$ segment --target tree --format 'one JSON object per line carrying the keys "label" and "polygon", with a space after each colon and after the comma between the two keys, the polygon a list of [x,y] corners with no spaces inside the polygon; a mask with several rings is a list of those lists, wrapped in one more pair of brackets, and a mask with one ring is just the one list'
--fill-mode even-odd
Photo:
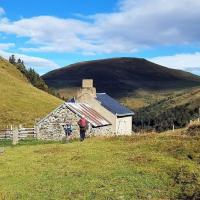
{"label": "tree", "polygon": [[17,61],[17,64],[21,64],[21,60],[20,57]]}
{"label": "tree", "polygon": [[190,104],[179,105],[171,108],[165,108],[163,105],[162,108],[159,106],[160,102],[156,103],[158,104],[153,104],[144,108],[138,110],[135,115],[133,119],[133,126],[135,131],[136,131],[141,128],[145,129],[145,131],[149,131],[154,129],[159,132],[170,129],[172,129],[172,128],[174,124],[176,128],[180,128],[185,126],[189,123],[190,119],[194,118],[198,109],[198,104],[197,106],[192,108]]}
{"label": "tree", "polygon": [[17,61],[16,66],[18,70],[26,76],[27,76],[27,70],[25,66],[23,61],[19,58]]}
{"label": "tree", "polygon": [[9,57],[9,61],[10,63],[15,65],[16,64],[16,60],[14,55],[12,55]]}
{"label": "tree", "polygon": [[45,82],[44,81],[40,76],[35,70],[31,68],[27,69],[25,65],[23,60],[19,58],[17,59],[17,63],[14,55],[11,55],[9,58],[9,62],[15,66],[27,79],[33,86],[37,88],[47,92],[53,95],[59,97],[57,98],[61,98],[60,94],[55,92],[53,89],[49,89]]}
{"label": "tree", "polygon": [[47,91],[48,91],[48,87],[44,81],[34,69],[30,68],[27,72],[27,76],[28,80],[32,83],[32,85],[42,90]]}

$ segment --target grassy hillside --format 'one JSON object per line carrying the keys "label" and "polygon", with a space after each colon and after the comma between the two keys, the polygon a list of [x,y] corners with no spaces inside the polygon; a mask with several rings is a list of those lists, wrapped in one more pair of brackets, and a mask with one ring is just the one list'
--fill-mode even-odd
{"label": "grassy hillside", "polygon": [[188,124],[191,119],[195,119],[199,116],[200,100],[200,87],[196,87],[188,90],[183,91],[174,93],[174,94],[152,104],[146,107],[139,109],[134,117],[134,124],[136,129],[150,129],[148,130],[155,129],[161,131],[169,129],[172,129],[173,124],[174,126],[178,128],[183,127]]}
{"label": "grassy hillside", "polygon": [[[133,93],[131,95],[120,98],[119,101],[126,106],[135,111],[136,111],[142,108],[150,105],[160,101],[167,98],[167,97],[175,95],[180,92],[178,92],[175,88],[175,90],[161,90],[157,91],[153,90],[137,90]],[[182,93],[185,90],[181,90]]]}
{"label": "grassy hillside", "polygon": [[161,110],[165,111],[171,108],[177,107],[180,106],[184,106],[189,108],[200,107],[200,87],[197,87],[193,88],[188,89],[190,90],[186,90],[179,92],[177,92],[172,95],[169,96],[165,98],[160,101],[156,102],[157,103],[150,105],[151,109],[157,110]]}
{"label": "grassy hillside", "polygon": [[44,75],[43,78],[48,85],[49,86],[54,88],[68,97],[73,93],[71,92],[76,90],[81,84],[82,79],[86,78],[90,78],[94,79],[94,83],[96,87],[98,92],[107,92],[112,96],[117,98],[121,98],[131,96],[138,90],[151,91],[177,90],[200,85],[200,77],[184,71],[167,68],[148,61],[144,59],[132,58],[114,58],[112,59],[98,60],[94,61],[84,62],[78,63],[61,68],[50,72]]}
{"label": "grassy hillside", "polygon": [[55,143],[34,145],[29,142],[21,142],[21,145],[14,147],[6,146],[5,153],[0,155],[0,199],[94,199],[120,199],[196,199],[200,198],[200,147],[199,149],[200,137],[194,137],[184,136],[177,134],[158,134],[113,138],[94,138],[88,139],[82,143],[76,141],[68,144]]}
{"label": "grassy hillside", "polygon": [[0,58],[0,113],[1,111],[0,118],[0,127],[5,127],[6,125],[15,124],[17,125],[22,124],[29,125],[33,125],[36,118],[39,118],[45,115],[60,104],[62,103],[62,101],[53,96],[50,95],[42,91],[31,86],[22,74],[17,70],[15,66],[12,65],[4,59]]}

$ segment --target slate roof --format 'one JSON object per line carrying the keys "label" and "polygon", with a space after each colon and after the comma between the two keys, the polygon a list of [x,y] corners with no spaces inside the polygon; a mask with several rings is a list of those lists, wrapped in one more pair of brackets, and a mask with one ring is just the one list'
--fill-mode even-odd
{"label": "slate roof", "polygon": [[80,116],[85,115],[86,120],[91,123],[92,126],[95,127],[99,127],[104,126],[112,124],[102,116],[88,105],[89,104],[81,103],[74,103],[66,102],[65,105],[73,112]]}
{"label": "slate roof", "polygon": [[97,93],[96,96],[97,96],[96,98],[101,104],[101,105],[114,114],[120,117],[125,116],[130,116],[134,115],[134,112],[130,110],[124,106],[122,105],[117,101],[105,93]]}

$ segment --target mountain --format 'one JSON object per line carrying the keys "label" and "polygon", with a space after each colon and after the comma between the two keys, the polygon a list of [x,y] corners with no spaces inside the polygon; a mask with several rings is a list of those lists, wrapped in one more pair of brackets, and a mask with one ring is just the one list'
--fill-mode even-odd
{"label": "mountain", "polygon": [[148,61],[144,59],[134,58],[115,58],[111,59],[107,59],[76,63],[59,69],[54,70],[42,76],[48,86],[53,88],[61,92],[66,96],[72,95],[74,90],[81,86],[81,80],[85,78],[90,78],[94,79],[94,83],[96,87],[98,92],[106,92],[114,97],[119,98],[125,97],[132,94],[136,91],[141,90],[149,91],[172,90],[184,89],[190,87],[200,85],[200,77],[196,75],[186,72],[179,70],[172,69],[165,67],[159,65]]}
{"label": "mountain", "polygon": [[27,126],[31,125],[32,126],[36,118],[39,118],[45,115],[60,104],[63,102],[61,100],[38,89],[32,86],[23,75],[16,67],[4,59],[0,57],[0,109],[1,113],[0,118],[0,128],[4,128],[6,126],[11,124],[16,125],[23,124]]}

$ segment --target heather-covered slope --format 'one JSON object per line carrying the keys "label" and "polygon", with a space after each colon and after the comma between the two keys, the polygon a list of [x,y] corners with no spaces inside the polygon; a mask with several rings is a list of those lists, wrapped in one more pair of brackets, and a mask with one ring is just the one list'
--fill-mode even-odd
{"label": "heather-covered slope", "polygon": [[77,63],[69,66],[52,71],[44,75],[43,78],[50,88],[52,87],[62,92],[67,96],[71,95],[75,89],[81,85],[81,80],[85,78],[90,78],[94,79],[95,86],[99,92],[106,92],[113,96],[118,98],[125,97],[140,89],[148,91],[171,90],[183,89],[188,87],[200,85],[200,77],[190,73],[161,66],[143,59],[133,58],[114,58],[112,59],[108,59]]}

